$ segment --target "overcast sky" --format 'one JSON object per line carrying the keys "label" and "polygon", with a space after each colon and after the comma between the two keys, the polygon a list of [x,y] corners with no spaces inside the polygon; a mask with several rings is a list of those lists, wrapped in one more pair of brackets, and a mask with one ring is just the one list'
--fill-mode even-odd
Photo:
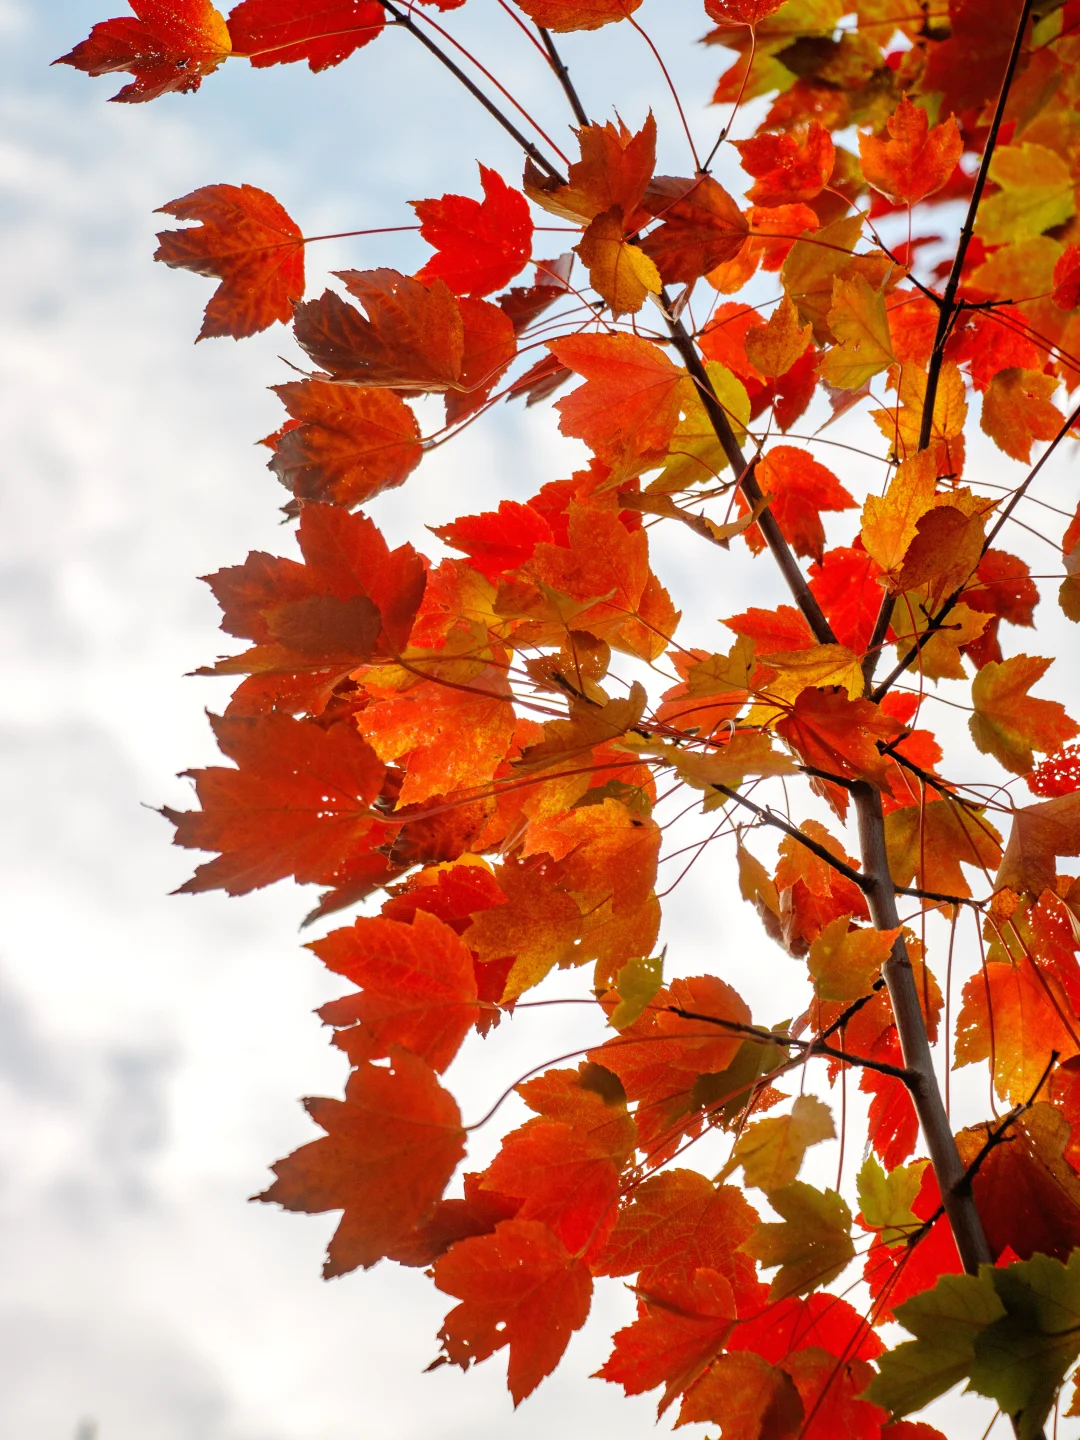
{"label": "overcast sky", "polygon": [[[333,1217],[297,1217],[244,1201],[266,1183],[266,1164],[313,1136],[296,1097],[339,1092],[344,1073],[311,1010],[337,990],[300,944],[298,928],[312,895],[284,884],[245,899],[168,897],[192,868],[152,806],[187,804],[190,788],[176,773],[214,756],[202,709],[226,703],[214,683],[182,678],[223,649],[215,606],[196,578],[257,548],[289,550],[277,518],[282,493],[252,443],[280,424],[280,405],[265,387],[288,374],[278,356],[295,354],[282,328],[248,342],[192,344],[209,283],[151,264],[156,206],[216,180],[269,188],[309,233],[409,223],[408,199],[476,188],[477,158],[516,178],[520,157],[483,115],[464,106],[433,64],[397,34],[322,77],[295,65],[261,73],[230,63],[197,94],[128,108],[104,103],[119,84],[47,66],[120,5],[117,0],[0,0],[0,423],[3,482],[0,760],[3,927],[0,931],[0,1437],[38,1440],[156,1440],[541,1440],[557,1425],[575,1436],[653,1434],[653,1404],[587,1378],[633,1305],[619,1285],[601,1287],[594,1317],[555,1376],[512,1418],[502,1357],[465,1376],[447,1368],[425,1377],[445,1303],[423,1275],[386,1266],[325,1285],[318,1269]],[[565,475],[581,452],[557,435],[550,414],[513,409],[485,418],[372,511],[391,539],[435,545],[424,529]],[[719,969],[768,1021],[791,1012],[790,966],[708,860],[680,888],[667,921],[674,974]],[[640,44],[616,27],[567,45],[591,110],[639,125],[651,102],[661,123],[661,172],[687,173],[670,105]],[[693,537],[663,541],[656,565],[691,618],[687,634],[714,649],[725,641],[716,619],[756,601],[776,604],[769,574],[740,551],[703,573]],[[524,1067],[596,1033],[559,1016],[504,1030],[451,1077],[468,1116]],[[561,135],[566,123],[557,92],[492,0],[474,0],[453,22]],[[693,124],[708,147],[720,121],[705,105],[720,57],[690,44],[704,29],[699,0],[647,0],[641,18],[671,28],[665,43]],[[309,257],[314,278],[339,265],[417,267],[425,249],[410,235],[327,244]],[[1075,639],[1058,623],[1036,653],[1061,654]],[[1063,462],[1054,481],[1061,505],[1075,504]],[[1050,551],[1022,538],[1017,547],[1047,569]]]}

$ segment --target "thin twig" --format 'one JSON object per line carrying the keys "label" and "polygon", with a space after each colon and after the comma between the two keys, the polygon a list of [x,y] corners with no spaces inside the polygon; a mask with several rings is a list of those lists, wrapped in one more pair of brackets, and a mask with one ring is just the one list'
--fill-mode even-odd
{"label": "thin twig", "polygon": [[378,0],[379,4],[394,18],[395,22],[415,37],[430,53],[434,55],[517,143],[534,162],[542,170],[556,183],[562,185],[567,183],[560,171],[514,124],[509,118],[433,40],[408,16],[402,12],[392,0]]}

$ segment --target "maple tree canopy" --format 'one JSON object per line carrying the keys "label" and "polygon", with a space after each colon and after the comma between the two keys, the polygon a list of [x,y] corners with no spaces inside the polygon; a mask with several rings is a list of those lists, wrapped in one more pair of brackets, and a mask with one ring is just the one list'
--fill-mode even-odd
{"label": "maple tree canopy", "polygon": [[[391,1261],[425,1268],[449,1301],[438,1360],[467,1368],[503,1350],[515,1405],[555,1370],[604,1280],[626,1281],[633,1298],[598,1376],[682,1424],[717,1426],[725,1440],[943,1440],[916,1412],[962,1381],[1002,1410],[1020,1440],[1038,1440],[1056,1407],[1080,1416],[1080,1397],[1060,1395],[1080,1353],[1080,726],[1053,692],[1070,668],[1030,637],[1036,606],[1080,624],[1080,510],[1074,488],[1080,372],[1080,0],[702,0],[701,37],[722,54],[712,141],[657,78],[656,112],[589,119],[618,94],[582,101],[553,37],[620,25],[659,60],[666,7],[630,0],[506,0],[567,113],[540,126],[452,36],[457,0],[243,0],[225,15],[206,0],[130,0],[130,13],[104,20],[61,61],[94,76],[123,72],[122,103],[196,90],[228,62],[360,66],[388,27],[407,32],[522,149],[521,174],[465,164],[403,217],[402,268],[345,269],[321,296],[305,293],[305,229],[275,197],[249,184],[212,183],[167,204],[156,259],[215,280],[199,339],[293,327],[294,369],[273,387],[285,412],[266,445],[294,535],[208,578],[235,648],[201,671],[239,682],[214,730],[227,764],[192,772],[199,809],[167,812],[178,844],[209,854],[182,889],[244,893],[287,877],[321,887],[311,952],[350,989],[319,1011],[351,1070],[343,1098],[306,1101],[319,1135],[279,1162],[262,1198],[294,1211],[340,1211],[325,1274]],[[519,484],[493,510],[435,519],[430,556],[387,540],[376,522],[380,493],[407,483],[427,452],[504,401],[554,398],[551,419],[580,457],[528,495]],[[547,1068],[530,1053],[515,1092],[528,1112],[484,1168],[468,1168],[470,1132],[503,1116],[462,1117],[447,1074],[497,1026],[514,1025],[523,1057],[536,992],[593,1008],[588,1048]],[[723,866],[791,976],[778,1025],[754,1016],[741,991],[754,958],[729,945],[708,973],[691,973],[660,906],[690,863]],[[698,554],[724,627],[691,647],[651,542],[660,524]],[[982,1066],[982,1109],[960,1116],[938,1074]],[[745,609],[723,588],[734,548],[760,577]],[[683,159],[676,174],[656,174],[658,137]],[[1032,532],[1044,543],[1036,575],[1022,556]]]}

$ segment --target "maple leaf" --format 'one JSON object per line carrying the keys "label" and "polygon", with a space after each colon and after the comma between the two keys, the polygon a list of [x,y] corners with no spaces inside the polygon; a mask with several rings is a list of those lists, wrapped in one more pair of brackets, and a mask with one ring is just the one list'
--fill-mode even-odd
{"label": "maple leaf", "polygon": [[648,220],[647,213],[639,210],[647,185],[655,168],[656,124],[651,112],[640,131],[633,133],[623,123],[585,126],[577,131],[582,157],[570,166],[568,183],[564,186],[550,179],[529,162],[526,167],[524,190],[531,200],[556,215],[586,225],[598,215],[615,208],[621,211],[626,229],[631,232]]}
{"label": "maple leaf", "polygon": [[324,1273],[328,1279],[360,1266],[370,1268],[431,1215],[466,1148],[457,1105],[424,1061],[404,1050],[391,1049],[391,1069],[366,1064],[354,1070],[346,1087],[345,1100],[311,1099],[305,1102],[310,1117],[328,1133],[272,1166],[277,1180],[256,1198],[308,1213],[339,1209],[345,1212],[330,1243]]}
{"label": "maple leaf", "polygon": [[663,283],[690,283],[732,259],[741,249],[749,231],[748,222],[728,192],[708,175],[688,179],[661,176],[651,182],[644,196],[645,209],[663,222],[641,240],[642,250],[655,261]]}
{"label": "maple leaf", "polygon": [[[1039,1252],[1065,1261],[1080,1244],[1080,1180],[1069,1162],[1070,1123],[1054,1105],[1041,1101],[1015,1120],[1008,1144],[997,1145],[985,1153],[973,1181],[973,1189],[992,1253],[999,1256],[1007,1250],[1024,1260]],[[987,1143],[994,1127],[986,1123],[961,1130],[956,1142],[965,1165],[971,1165]]]}
{"label": "maple leaf", "polygon": [[125,70],[136,78],[110,99],[127,103],[148,101],[173,91],[190,92],[198,89],[203,79],[210,74],[228,57],[232,47],[230,32],[223,17],[208,0],[128,0],[136,18],[119,18],[96,24],[88,38],[54,63],[70,65],[94,77]]}
{"label": "maple leaf", "polygon": [[1053,299],[1058,308],[1067,311],[1075,310],[1080,304],[1080,245],[1070,245],[1056,262],[1053,274]]}
{"label": "maple leaf", "polygon": [[888,958],[897,937],[900,933],[899,929],[885,930],[850,928],[846,917],[841,917],[828,924],[811,944],[807,962],[818,998],[849,1003],[869,993],[875,976]]}
{"label": "maple leaf", "polygon": [[219,278],[221,282],[208,304],[198,339],[220,336],[246,337],[265,329],[276,321],[286,323],[292,318],[293,306],[304,294],[304,238],[295,223],[273,196],[253,186],[207,185],[158,209],[183,221],[199,221],[193,229],[160,232],[154,259],[199,274]]}
{"label": "maple leaf", "polygon": [[437,280],[429,287],[387,268],[367,272],[347,271],[339,273],[347,288],[362,301],[367,317],[329,290],[319,299],[295,307],[295,336],[303,349],[336,379],[407,390],[444,391],[460,384],[464,350],[464,326],[458,302],[443,281]]}
{"label": "maple leaf", "polygon": [[770,1193],[788,1185],[796,1179],[806,1151],[811,1145],[836,1138],[831,1113],[827,1105],[816,1096],[802,1095],[795,1100],[790,1115],[768,1118],[752,1123],[739,1137],[720,1178],[724,1178],[742,1165],[745,1183]]}
{"label": "maple leaf", "polygon": [[[880,565],[862,549],[854,547],[837,547],[826,551],[821,560],[812,563],[809,572],[811,592],[823,610],[840,644],[857,653],[863,653],[869,644],[881,606]],[[887,638],[896,638],[891,625]]]}
{"label": "maple leaf", "polygon": [[780,304],[772,313],[763,329],[748,329],[745,340],[746,355],[755,368],[764,376],[775,377],[785,374],[805,352],[812,341],[812,327],[800,325],[799,313],[786,291]]}
{"label": "maple leaf", "polygon": [[499,1002],[508,1003],[542,981],[554,966],[576,962],[582,924],[581,910],[571,895],[552,889],[549,879],[536,864],[507,862],[498,870],[497,879],[506,901],[476,917],[469,931],[469,943],[486,962],[512,956],[513,961]]}
{"label": "maple leaf", "polygon": [[996,1091],[1017,1105],[1028,1101],[1046,1069],[1053,1051],[1065,1058],[1080,1051],[1072,1009],[1059,984],[1025,956],[1014,963],[990,963],[964,986],[962,1007],[956,1022],[956,1066],[991,1060]]}
{"label": "maple leaf", "polygon": [[1072,176],[1068,164],[1056,151],[1036,143],[998,145],[991,160],[989,174],[999,189],[980,204],[974,231],[988,244],[998,244],[1038,235],[1070,218],[1076,211]]}
{"label": "maple leaf", "polygon": [[272,438],[274,454],[268,465],[297,499],[323,501],[348,507],[361,505],[386,490],[403,484],[422,459],[419,424],[412,409],[394,392],[313,380],[289,382],[272,387],[285,405],[293,422]]}
{"label": "maple leaf", "polygon": [[[798,555],[809,555],[820,561],[824,551],[825,533],[820,517],[821,511],[840,511],[855,507],[856,502],[832,471],[812,458],[807,451],[788,445],[773,446],[758,462],[756,473],[758,483],[769,499],[769,507],[784,535]],[[754,525],[746,534],[751,547],[759,551],[764,548],[764,540]]]}
{"label": "maple leaf", "polygon": [[635,1141],[635,1126],[623,1108],[623,1134],[613,1143],[610,1135],[596,1134],[564,1121],[537,1118],[507,1136],[487,1171],[484,1186],[524,1201],[516,1218],[543,1222],[574,1253],[601,1244],[612,1223],[619,1196],[619,1174]]}
{"label": "maple leaf", "polygon": [[[967,403],[962,375],[954,361],[946,360],[941,368],[932,419],[931,443],[936,453],[939,473],[958,475],[963,471],[964,453],[963,430],[967,415]],[[898,405],[896,409],[872,410],[869,414],[883,434],[893,445],[899,460],[918,453],[927,380],[926,371],[920,366],[911,363],[903,368],[897,389]]]}
{"label": "maple leaf", "polygon": [[725,1440],[756,1440],[762,1436],[789,1437],[797,1434],[804,1415],[803,1403],[792,1379],[786,1372],[752,1352],[719,1354],[705,1375],[687,1392],[678,1419],[678,1425],[705,1421],[721,1424]]}
{"label": "maple leaf", "polygon": [[885,1415],[882,1409],[868,1401],[863,1393],[875,1372],[864,1362],[834,1357],[826,1351],[811,1347],[795,1353],[785,1364],[798,1390],[808,1417],[812,1416],[801,1430],[805,1440],[828,1440],[840,1434],[851,1440],[878,1440]]}
{"label": "maple leaf", "polygon": [[1080,1312],[1080,1264],[1040,1256],[999,1269],[983,1266],[978,1276],[945,1276],[935,1288],[898,1306],[897,1318],[916,1337],[880,1358],[880,1375],[870,1384],[868,1395],[899,1415],[919,1408],[965,1378],[972,1389],[992,1399],[1013,1419],[1018,1440],[1036,1440],[1066,1373],[1080,1352],[1075,1316]]}
{"label": "maple leaf", "polygon": [[869,495],[864,503],[861,536],[863,545],[886,572],[899,571],[910,546],[916,537],[920,520],[934,507],[937,470],[935,459],[930,450],[921,450],[901,463],[889,483],[884,496]]}
{"label": "maple leaf", "polygon": [[1080,731],[1059,703],[1031,697],[1028,692],[1052,664],[1052,660],[1019,655],[1000,663],[990,662],[981,668],[971,685],[974,712],[969,721],[972,737],[980,752],[992,754],[1006,768],[1017,774],[1026,774],[1034,764],[1034,749],[1050,755]]}
{"label": "maple leaf", "polygon": [[780,7],[784,0],[705,0],[705,9],[709,17],[721,24],[728,22],[754,26],[770,16]]}
{"label": "maple leaf", "polygon": [[1043,797],[1054,798],[1069,794],[1080,788],[1080,745],[1065,745],[1061,750],[1039,764],[1026,778],[1029,789],[1035,794]]}
{"label": "maple leaf", "polygon": [[808,127],[781,134],[763,133],[748,140],[732,142],[739,151],[743,167],[756,181],[747,192],[747,198],[756,205],[775,206],[815,199],[832,174],[835,155],[833,143],[828,131],[813,120]]}
{"label": "maple leaf", "polygon": [[464,1197],[440,1201],[428,1218],[389,1250],[387,1257],[398,1264],[425,1269],[460,1240],[474,1236],[491,1234],[500,1221],[514,1218],[521,1202],[481,1188],[482,1175],[476,1171],[463,1175]]}
{"label": "maple leaf", "polygon": [[481,201],[458,195],[444,195],[441,199],[411,202],[421,224],[421,236],[437,251],[415,277],[426,286],[441,278],[456,295],[483,296],[507,285],[526,265],[531,255],[533,228],[525,196],[505,183],[496,171],[480,165],[480,174],[485,199]]}
{"label": "maple leaf", "polygon": [[336,65],[379,36],[386,23],[386,12],[376,0],[314,0],[299,8],[293,0],[243,0],[229,13],[228,26],[235,56],[248,58],[254,67],[262,68],[276,64],[306,61],[311,71],[318,72]]}
{"label": "maple leaf", "polygon": [[639,1273],[639,1286],[646,1289],[655,1281],[663,1285],[701,1269],[717,1271],[727,1279],[738,1300],[752,1282],[753,1270],[749,1258],[738,1250],[754,1231],[758,1216],[740,1191],[732,1186],[717,1186],[695,1171],[677,1168],[647,1178],[636,1188],[630,1205],[621,1209],[605,1249],[593,1264],[594,1274],[616,1276]]}
{"label": "maple leaf", "polygon": [[459,384],[444,395],[448,424],[455,424],[482,408],[496,385],[517,353],[517,341],[511,320],[499,306],[482,299],[463,297],[459,305],[463,327],[463,352]]}
{"label": "maple leaf", "polygon": [[598,29],[607,24],[626,18],[639,8],[643,0],[519,0],[520,6],[536,24],[557,32]]}
{"label": "maple leaf", "polygon": [[562,433],[583,439],[600,459],[616,468],[627,466],[631,456],[638,463],[665,455],[679,417],[679,382],[683,373],[658,347],[634,335],[574,336],[547,343],[557,360],[585,378],[586,383],[558,403]]}
{"label": "maple leaf", "polygon": [[649,295],[658,295],[662,287],[661,275],[644,249],[625,240],[622,210],[618,206],[595,216],[575,250],[589,270],[590,283],[607,302],[614,317],[639,311]]}
{"label": "maple leaf", "polygon": [[784,652],[811,648],[814,643],[813,635],[802,613],[792,606],[780,605],[774,610],[755,608],[724,620],[724,624],[738,635],[752,639],[757,656],[766,656],[777,651]]}
{"label": "maple leaf", "polygon": [[507,1220],[496,1226],[493,1234],[461,1240],[434,1265],[435,1286],[462,1301],[447,1316],[440,1334],[448,1360],[465,1368],[507,1345],[510,1349],[508,1383],[516,1407],[557,1366],[573,1332],[584,1324],[591,1304],[592,1280],[587,1267],[570,1255],[563,1244],[546,1226],[534,1221]]}
{"label": "maple leaf", "polygon": [[[418,680],[407,689],[381,697],[357,716],[357,727],[383,761],[403,763],[405,776],[398,800],[399,807],[450,794],[464,787],[482,785],[492,779],[512,736],[515,723],[504,670],[487,665],[463,685],[449,685],[436,680]],[[455,745],[455,740],[463,733],[469,734],[469,746]]]}
{"label": "maple leaf", "polygon": [[997,874],[997,886],[1019,892],[1030,891],[1036,894],[1054,888],[1056,873],[1055,856],[1080,855],[1080,795],[1069,793],[1063,796],[1014,810],[1011,833]]}
{"label": "maple leaf", "polygon": [[210,717],[219,748],[238,768],[212,767],[191,773],[202,810],[191,812],[162,811],[177,828],[174,843],[189,848],[221,852],[218,858],[199,866],[194,876],[180,888],[183,894],[224,887],[229,894],[242,894],[291,875],[301,883],[333,883],[337,873],[357,851],[382,842],[386,831],[370,807],[382,784],[384,769],[373,752],[348,725],[322,726],[286,715],[272,714],[258,717]]}
{"label": "maple leaf", "polygon": [[982,810],[942,797],[932,799],[928,792],[925,803],[898,808],[886,816],[885,827],[890,869],[896,884],[905,886],[915,882],[918,888],[964,897],[971,893],[960,863],[990,870],[999,863],[1001,836]]}
{"label": "maple leaf", "polygon": [[622,1385],[628,1395],[639,1394],[663,1384],[665,1388],[658,1407],[658,1416],[663,1414],[677,1396],[688,1388],[723,1346],[737,1316],[731,1286],[723,1276],[711,1269],[699,1269],[690,1277],[657,1293],[639,1291],[640,1316],[632,1325],[615,1333],[613,1353],[597,1373],[597,1377]]}
{"label": "maple leaf", "polygon": [[230,634],[254,640],[256,645],[239,656],[224,659],[203,674],[285,675],[296,678],[295,694],[312,713],[322,713],[336,683],[379,653],[394,653],[405,646],[425,585],[423,562],[409,544],[390,551],[378,529],[363,515],[351,515],[330,505],[308,504],[302,508],[297,536],[305,564],[253,552],[242,566],[231,567],[206,578],[224,612],[222,627]]}
{"label": "maple leaf", "polygon": [[850,1236],[851,1214],[843,1198],[833,1190],[819,1191],[809,1184],[796,1180],[768,1194],[769,1205],[784,1218],[778,1223],[761,1223],[743,1247],[766,1268],[780,1267],[770,1289],[771,1301],[806,1293],[826,1284],[842,1272],[855,1254]]}
{"label": "maple leaf", "polygon": [[1036,440],[1053,440],[1065,423],[1064,416],[1049,400],[1059,385],[1056,378],[1043,373],[1013,368],[995,374],[984,399],[980,426],[1007,455],[1025,463],[1030,460],[1032,444]]}
{"label": "maple leaf", "polygon": [[[797,695],[791,713],[776,723],[776,732],[808,765],[842,777],[866,780],[880,787],[887,782],[889,762],[878,748],[878,741],[890,742],[903,735],[903,727],[867,699],[851,700],[838,689],[831,690],[808,686]],[[843,815],[847,808],[847,793],[836,795],[838,787],[834,786],[826,792]]]}
{"label": "maple leaf", "polygon": [[828,384],[841,389],[858,390],[870,379],[895,362],[883,292],[873,288],[863,276],[856,275],[850,279],[835,278],[833,288],[833,303],[827,314],[827,322],[839,344],[827,352],[819,367],[822,376]]}
{"label": "maple leaf", "polygon": [[860,159],[864,176],[873,187],[888,196],[894,203],[911,205],[942,189],[954,171],[963,151],[963,141],[959,125],[952,116],[930,129],[927,111],[904,95],[887,124],[890,138],[886,141],[871,135],[860,134],[858,138]]}
{"label": "maple leaf", "polygon": [[467,554],[473,567],[493,581],[506,571],[517,569],[532,557],[537,544],[543,541],[551,543],[554,539],[550,526],[543,516],[530,505],[503,499],[497,511],[458,519],[448,525],[434,529],[434,533],[448,545]]}
{"label": "maple leaf", "polygon": [[477,1017],[477,984],[470,950],[448,925],[423,909],[417,909],[410,924],[384,917],[359,917],[350,928],[337,930],[308,946],[330,970],[363,987],[362,993],[330,1002],[320,1013],[325,1022],[338,1026],[352,1022],[363,1027],[364,1039],[371,1042],[370,1060],[382,1057],[396,1045],[417,1055],[439,1072],[447,1068]]}

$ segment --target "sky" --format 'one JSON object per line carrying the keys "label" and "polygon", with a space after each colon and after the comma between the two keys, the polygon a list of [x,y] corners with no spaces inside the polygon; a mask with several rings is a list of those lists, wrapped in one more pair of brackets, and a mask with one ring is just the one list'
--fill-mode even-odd
{"label": "sky", "polygon": [[[184,678],[226,648],[209,592],[195,579],[258,548],[292,553],[277,510],[285,497],[254,443],[281,423],[280,404],[266,387],[287,377],[296,352],[281,327],[250,341],[192,344],[210,284],[151,263],[159,206],[207,182],[253,183],[273,192],[309,234],[410,223],[407,200],[476,188],[477,159],[515,179],[521,162],[512,145],[405,36],[393,35],[321,77],[295,65],[261,73],[231,62],[193,95],[132,107],[104,103],[119,85],[50,66],[120,0],[0,0],[0,430],[4,437],[0,652],[0,847],[0,1436],[20,1440],[377,1440],[537,1440],[571,1420],[575,1434],[652,1435],[653,1404],[586,1377],[602,1362],[611,1330],[632,1317],[632,1298],[616,1284],[601,1287],[593,1317],[554,1377],[513,1416],[500,1357],[467,1375],[445,1368],[426,1376],[445,1303],[422,1274],[386,1266],[327,1284],[318,1273],[334,1217],[297,1217],[245,1201],[267,1183],[267,1164],[314,1136],[296,1097],[339,1093],[345,1072],[311,1011],[339,990],[303,946],[298,929],[312,895],[286,883],[245,898],[169,896],[190,872],[193,857],[174,849],[156,806],[190,804],[189,770],[216,757],[204,712],[227,702],[218,682]],[[541,407],[499,411],[429,458],[406,486],[371,507],[389,538],[439,548],[424,527],[530,494],[581,458]],[[769,946],[724,874],[705,860],[675,892],[666,927],[674,974],[717,969],[770,1021],[791,1011],[791,961]],[[565,45],[590,109],[639,126],[651,104],[661,125],[661,173],[687,173],[674,110],[641,43],[615,27]],[[710,575],[689,535],[660,540],[655,564],[687,614],[687,643],[725,644],[718,616],[777,599],[765,570],[735,548]],[[592,1038],[587,1024],[555,1011],[503,1030],[450,1075],[468,1119],[527,1066]],[[493,0],[472,0],[453,25],[557,136],[568,137],[559,94]],[[706,105],[721,57],[692,43],[704,30],[698,0],[647,0],[640,17],[660,32],[692,127],[710,145],[722,119]],[[331,242],[310,253],[311,294],[340,266],[417,268],[427,251],[414,235]],[[1073,636],[1053,617],[1041,654],[1064,654]],[[1048,551],[1020,535],[1017,548],[1045,568]],[[717,177],[741,189],[729,152],[722,152]],[[988,477],[999,462],[975,443],[974,460]],[[1052,482],[1071,511],[1065,461]],[[980,1114],[986,1092],[960,1086]]]}

